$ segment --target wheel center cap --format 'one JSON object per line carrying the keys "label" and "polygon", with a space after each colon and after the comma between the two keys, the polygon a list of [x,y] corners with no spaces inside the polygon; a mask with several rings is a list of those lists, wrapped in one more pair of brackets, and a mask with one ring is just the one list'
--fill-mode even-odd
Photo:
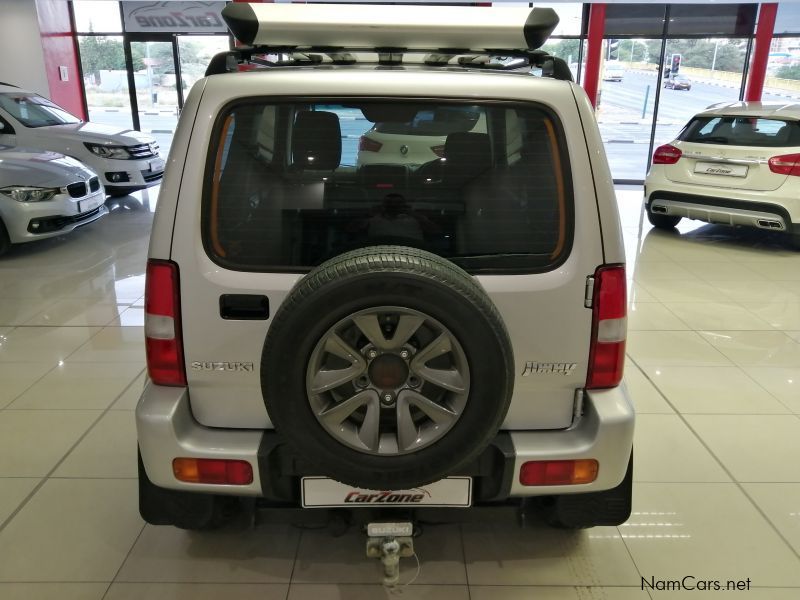
{"label": "wheel center cap", "polygon": [[369,367],[368,371],[371,382],[379,389],[395,389],[402,385],[406,380],[408,376],[408,368],[404,360],[398,356],[390,354],[385,354],[373,360]]}

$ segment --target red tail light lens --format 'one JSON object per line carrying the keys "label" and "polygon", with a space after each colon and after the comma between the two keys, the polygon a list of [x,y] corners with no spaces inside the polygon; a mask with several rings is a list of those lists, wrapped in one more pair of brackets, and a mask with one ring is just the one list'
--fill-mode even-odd
{"label": "red tail light lens", "polygon": [[445,158],[445,145],[437,145],[435,146],[430,147],[430,148],[433,153],[440,158]]}
{"label": "red tail light lens", "polygon": [[361,136],[359,142],[358,151],[374,152],[379,152],[381,149],[383,144],[366,136]]}
{"label": "red tail light lens", "polygon": [[627,307],[625,270],[623,265],[602,266],[595,271],[594,286],[592,334],[586,389],[603,389],[617,386],[622,379],[625,359],[625,346],[627,327],[626,317]]}
{"label": "red tail light lens", "polygon": [[158,260],[149,260],[147,265],[145,295],[145,344],[148,373],[153,382],[160,385],[175,386],[186,386],[186,378],[180,323],[179,278],[178,265],[170,261]]}
{"label": "red tail light lens", "polygon": [[531,461],[523,463],[520,470],[519,479],[520,483],[525,486],[568,485],[591,483],[596,479],[599,469],[599,463],[593,459],[581,459],[577,460]]}
{"label": "red tail light lens", "polygon": [[787,154],[773,157],[769,159],[768,163],[770,171],[777,174],[796,176],[800,176],[800,154]]}
{"label": "red tail light lens", "polygon": [[668,144],[658,147],[655,151],[653,157],[653,164],[676,164],[682,155],[682,151],[674,146]]}
{"label": "red tail light lens", "polygon": [[252,467],[248,462],[239,460],[210,459],[176,458],[173,461],[173,472],[177,480],[192,483],[239,485],[247,485],[253,482],[253,472]]}

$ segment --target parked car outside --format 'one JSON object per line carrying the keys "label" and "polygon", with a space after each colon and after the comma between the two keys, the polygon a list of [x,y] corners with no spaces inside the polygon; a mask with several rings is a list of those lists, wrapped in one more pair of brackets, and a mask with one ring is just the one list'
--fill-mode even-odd
{"label": "parked car outside", "polygon": [[612,63],[606,63],[603,73],[603,81],[621,82],[623,81],[625,70],[620,64]]}
{"label": "parked car outside", "polygon": [[683,90],[690,91],[692,83],[690,79],[684,75],[680,74],[667,76],[664,81],[664,88],[678,90]]}
{"label": "parked car outside", "polygon": [[165,162],[159,153],[159,146],[154,138],[144,133],[124,128],[85,122],[49,100],[31,92],[9,85],[0,85],[0,144],[47,150],[70,156],[89,166],[96,172],[109,195],[120,196],[159,184],[163,177]]}
{"label": "parked car outside", "polygon": [[800,104],[777,102],[737,102],[714,106],[693,117],[675,140],[656,149],[645,183],[646,208],[649,220],[657,228],[671,229],[684,217],[711,223],[751,227],[787,233],[793,245],[800,246]]}
{"label": "parked car outside", "polygon": [[11,245],[62,235],[97,220],[109,212],[104,205],[105,193],[96,173],[76,160],[56,153],[0,145],[0,256],[8,251]]}

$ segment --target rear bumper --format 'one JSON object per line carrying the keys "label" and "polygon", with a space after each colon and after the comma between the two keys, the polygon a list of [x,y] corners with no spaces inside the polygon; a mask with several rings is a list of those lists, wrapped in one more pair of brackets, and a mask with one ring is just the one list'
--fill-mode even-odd
{"label": "rear bumper", "polygon": [[[138,440],[144,466],[150,480],[157,486],[169,489],[267,498],[273,501],[295,503],[299,501],[299,478],[305,475],[317,475],[301,458],[293,455],[274,431],[208,428],[197,423],[191,415],[187,389],[158,386],[147,383],[136,409]],[[475,482],[475,503],[504,500],[513,497],[594,492],[616,487],[624,477],[632,448],[634,421],[633,407],[624,385],[617,388],[588,393],[584,405],[584,414],[575,426],[565,430],[500,432],[493,442],[476,462],[454,475],[471,475]],[[253,466],[254,479],[251,484],[242,486],[192,484],[176,481],[170,464],[175,457],[213,458],[246,460]],[[525,487],[518,483],[518,473],[523,462],[530,460],[553,460],[594,458],[601,464],[597,480],[588,485]]]}
{"label": "rear bumper", "polygon": [[710,188],[707,194],[701,187],[677,184],[662,187],[649,176],[646,186],[647,194],[645,202],[647,209],[657,214],[672,215],[717,224],[744,226],[779,231],[800,233],[800,200],[796,198],[784,198],[776,193],[750,192],[739,190],[723,190],[719,188]]}

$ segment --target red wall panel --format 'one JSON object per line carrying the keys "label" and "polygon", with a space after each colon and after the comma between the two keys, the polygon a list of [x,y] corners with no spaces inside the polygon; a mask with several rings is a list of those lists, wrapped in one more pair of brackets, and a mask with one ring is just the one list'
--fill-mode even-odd
{"label": "red wall panel", "polygon": [[[83,92],[79,73],[77,48],[72,32],[68,3],[61,0],[36,0],[36,4],[43,54],[51,99],[55,102],[79,117],[86,119],[82,97]],[[61,81],[59,66],[66,66],[68,71],[68,81]]]}

